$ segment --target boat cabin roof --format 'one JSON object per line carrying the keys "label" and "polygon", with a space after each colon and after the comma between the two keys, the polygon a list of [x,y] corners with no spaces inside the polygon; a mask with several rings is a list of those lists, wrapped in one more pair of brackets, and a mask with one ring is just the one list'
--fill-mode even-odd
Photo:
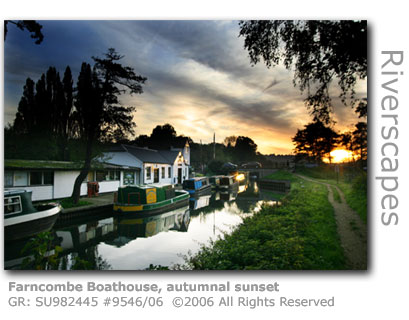
{"label": "boat cabin roof", "polygon": [[192,181],[196,181],[205,180],[209,178],[207,177],[194,177],[186,180],[187,181],[188,180]]}
{"label": "boat cabin roof", "polygon": [[143,189],[159,188],[168,187],[173,187],[173,185],[165,184],[161,185],[125,185],[118,188],[125,188],[129,187]]}
{"label": "boat cabin roof", "polygon": [[30,191],[29,191],[22,189],[18,189],[20,190],[5,190],[4,193],[5,198],[7,196],[11,196],[20,194],[28,192],[32,192]]}

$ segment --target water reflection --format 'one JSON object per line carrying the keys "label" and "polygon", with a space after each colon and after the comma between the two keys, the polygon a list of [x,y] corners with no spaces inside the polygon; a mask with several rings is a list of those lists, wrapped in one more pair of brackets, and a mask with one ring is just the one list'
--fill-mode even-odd
{"label": "water reflection", "polygon": [[117,247],[121,247],[129,242],[138,238],[146,238],[151,237],[161,232],[174,231],[187,232],[190,221],[190,214],[189,207],[187,206],[172,211],[157,215],[144,217],[133,216],[129,217],[118,217],[115,221],[117,229],[117,237],[112,241],[105,242],[111,244]]}
{"label": "water reflection", "polygon": [[[239,189],[231,192],[217,192],[199,197],[191,197],[188,206],[158,215],[142,217],[137,215],[129,216],[119,216],[109,212],[99,217],[92,217],[84,218],[80,221],[59,221],[52,231],[55,239],[55,244],[61,247],[62,251],[59,255],[58,269],[77,269],[83,267],[94,269],[131,270],[146,269],[150,264],[168,266],[184,262],[182,255],[196,252],[202,243],[206,243],[211,239],[221,237],[242,222],[244,218],[260,210],[263,202],[273,200],[258,188],[256,181],[249,184],[240,185]],[[5,247],[5,268],[21,268],[21,249],[25,244],[14,243]]]}

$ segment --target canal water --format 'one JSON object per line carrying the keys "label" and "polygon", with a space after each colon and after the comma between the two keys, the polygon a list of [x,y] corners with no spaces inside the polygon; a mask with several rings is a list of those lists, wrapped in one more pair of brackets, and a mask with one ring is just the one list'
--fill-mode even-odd
{"label": "canal water", "polygon": [[[158,215],[147,217],[120,217],[110,212],[101,212],[97,217],[80,220],[64,221],[58,221],[50,233],[54,236],[54,243],[63,249],[58,254],[57,266],[62,270],[71,270],[79,261],[86,264],[88,268],[106,270],[143,270],[152,267],[170,267],[184,264],[184,256],[196,253],[202,244],[208,244],[210,239],[214,240],[230,232],[246,218],[259,210],[263,202],[272,200],[267,193],[260,191],[256,182],[251,182],[234,192],[216,192],[196,198],[191,196],[188,206]],[[10,269],[25,269],[23,261],[27,254],[21,254],[24,243],[18,242],[5,245],[5,268]]]}

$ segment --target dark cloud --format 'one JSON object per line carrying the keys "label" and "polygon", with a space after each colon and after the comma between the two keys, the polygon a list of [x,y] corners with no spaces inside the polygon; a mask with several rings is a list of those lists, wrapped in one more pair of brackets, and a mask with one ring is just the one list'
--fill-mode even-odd
{"label": "dark cloud", "polygon": [[[294,88],[292,82],[293,74],[282,67],[268,69],[262,64],[251,67],[247,51],[243,48],[243,39],[238,37],[239,29],[237,21],[42,21],[44,33],[44,42],[38,46],[22,32],[10,29],[5,46],[4,58],[5,64],[5,123],[13,120],[26,78],[36,80],[51,66],[55,66],[62,76],[67,64],[71,67],[75,81],[83,61],[92,63],[92,56],[101,56],[108,48],[112,47],[125,56],[122,63],[134,67],[136,72],[148,78],[143,95],[133,96],[123,95],[120,101],[137,107],[137,113],[135,117],[140,133],[149,125],[149,130],[159,122],[165,123],[177,115],[183,134],[190,135],[197,131],[202,135],[213,130],[222,132],[227,135],[250,131],[260,137],[264,135],[272,139],[276,137],[274,148],[282,150],[287,144],[291,150],[291,137],[299,127],[309,121],[308,112],[302,104],[303,97],[298,88]],[[337,118],[349,121],[351,117],[346,108],[341,106],[342,110],[336,111]],[[200,118],[193,118],[185,113],[185,108],[194,109]],[[263,144],[268,145],[267,137]]]}

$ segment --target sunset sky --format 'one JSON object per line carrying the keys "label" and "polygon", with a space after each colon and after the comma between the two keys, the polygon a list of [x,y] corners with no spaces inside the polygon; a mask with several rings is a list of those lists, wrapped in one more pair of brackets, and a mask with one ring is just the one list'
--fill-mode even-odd
{"label": "sunset sky", "polygon": [[[35,45],[28,32],[23,32],[10,24],[5,46],[4,58],[5,64],[5,107],[4,122],[12,124],[27,76],[36,81],[51,66],[55,66],[62,76],[67,65],[71,67],[75,84],[82,61],[92,63],[91,56],[100,56],[112,47],[125,56],[121,63],[135,68],[136,73],[148,78],[143,95],[121,96],[121,102],[137,107],[134,120],[137,126],[135,135],[150,134],[155,125],[169,123],[174,126],[178,134],[189,136],[196,142],[211,143],[215,131],[217,142],[222,142],[227,135],[243,135],[251,138],[257,143],[259,152],[282,154],[291,152],[293,148],[291,140],[297,130],[311,120],[303,101],[304,96],[292,84],[293,74],[281,66],[269,69],[262,63],[252,67],[247,52],[243,47],[244,38],[239,37],[238,21],[39,21],[43,26],[44,41],[39,45]],[[351,108],[340,105],[339,100],[334,98],[335,116],[337,130],[351,129],[358,119]],[[356,89],[358,96],[366,96],[366,82],[361,82]]]}

